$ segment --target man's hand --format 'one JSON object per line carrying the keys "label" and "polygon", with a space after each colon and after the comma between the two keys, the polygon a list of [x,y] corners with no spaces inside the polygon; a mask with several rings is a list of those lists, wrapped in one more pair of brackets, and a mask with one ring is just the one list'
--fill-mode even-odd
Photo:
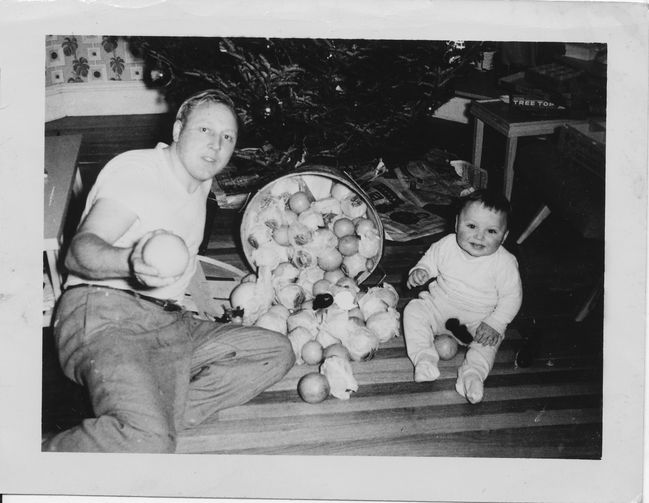
{"label": "man's hand", "polygon": [[477,327],[475,335],[474,340],[479,343],[486,346],[495,346],[499,340],[500,334],[494,329],[487,324],[483,322]]}
{"label": "man's hand", "polygon": [[423,285],[428,281],[429,277],[427,271],[421,268],[417,268],[412,271],[409,276],[407,282],[407,287],[412,288]]}
{"label": "man's hand", "polygon": [[132,274],[138,282],[147,287],[154,288],[166,286],[173,283],[180,278],[182,274],[171,276],[162,276],[158,269],[148,264],[144,261],[142,252],[147,242],[154,236],[166,232],[160,229],[144,234],[138,241],[133,248],[129,258]]}

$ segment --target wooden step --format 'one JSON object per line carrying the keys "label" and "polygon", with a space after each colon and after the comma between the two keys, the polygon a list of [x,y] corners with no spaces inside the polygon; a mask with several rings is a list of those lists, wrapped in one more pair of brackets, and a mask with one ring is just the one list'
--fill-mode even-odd
{"label": "wooden step", "polygon": [[[212,422],[182,434],[179,440],[178,452],[216,452],[220,453],[284,451],[289,449],[293,452],[307,453],[321,443],[342,443],[406,437],[513,428],[520,427],[523,423],[527,427],[582,424],[593,424],[601,421],[601,415],[599,397],[594,389],[591,394],[577,396],[560,388],[554,390],[559,396],[549,396],[545,388],[540,398],[531,397],[511,399],[511,389],[505,388],[499,393],[492,389],[483,402],[477,406],[459,402],[451,390],[444,391],[436,400],[432,398],[427,405],[411,404],[378,410],[374,407],[343,412],[339,410],[324,411],[319,414],[296,414],[288,416],[239,419]],[[538,387],[526,391],[528,395],[540,394]],[[336,409],[342,405],[335,403]]]}

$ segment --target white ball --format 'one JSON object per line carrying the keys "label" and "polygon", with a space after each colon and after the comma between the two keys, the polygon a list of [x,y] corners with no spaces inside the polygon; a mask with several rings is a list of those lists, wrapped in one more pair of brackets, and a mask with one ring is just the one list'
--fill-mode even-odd
{"label": "white ball", "polygon": [[159,234],[155,235],[146,242],[142,251],[142,257],[145,263],[156,268],[161,276],[168,277],[180,275],[185,271],[189,262],[189,252],[185,243],[181,237],[169,232]]}
{"label": "white ball", "polygon": [[458,344],[455,338],[447,334],[441,334],[436,336],[434,340],[434,344],[437,351],[441,360],[449,360],[453,358],[457,354],[458,350]]}

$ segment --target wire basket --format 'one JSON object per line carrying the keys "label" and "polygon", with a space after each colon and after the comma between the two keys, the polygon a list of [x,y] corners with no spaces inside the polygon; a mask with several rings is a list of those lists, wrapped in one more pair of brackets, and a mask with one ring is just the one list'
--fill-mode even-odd
{"label": "wire basket", "polygon": [[371,260],[371,265],[363,272],[353,279],[359,284],[363,283],[374,271],[379,265],[383,252],[384,228],[379,214],[373,205],[371,199],[367,194],[347,173],[328,166],[316,165],[309,165],[272,181],[260,189],[248,202],[245,208],[240,229],[242,248],[247,261],[254,270],[255,266],[252,256],[254,248],[248,238],[250,230],[258,223],[256,218],[262,203],[273,190],[273,186],[287,179],[296,180],[301,187],[312,195],[314,200],[326,197],[333,184],[337,183],[345,185],[366,204],[366,217],[373,223],[380,238],[380,245],[376,254]]}

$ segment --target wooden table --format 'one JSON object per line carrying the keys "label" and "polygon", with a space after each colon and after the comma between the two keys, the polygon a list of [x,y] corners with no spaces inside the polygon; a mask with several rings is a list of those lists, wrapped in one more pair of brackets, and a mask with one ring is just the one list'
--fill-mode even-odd
{"label": "wooden table", "polygon": [[82,186],[80,174],[77,168],[77,160],[81,144],[82,135],[51,136],[45,136],[44,161],[44,170],[47,175],[44,180],[44,240],[43,245],[49,276],[55,299],[61,294],[62,277],[57,265],[67,211],[72,194],[79,194]]}
{"label": "wooden table", "polygon": [[550,134],[554,132],[556,128],[564,124],[586,123],[586,119],[574,119],[563,117],[535,117],[526,112],[510,108],[509,104],[499,100],[475,101],[470,108],[470,113],[475,117],[473,149],[473,163],[476,167],[480,167],[483,149],[484,129],[484,124],[487,124],[506,137],[504,177],[504,184],[503,191],[506,197],[511,200],[514,174],[514,167],[518,138],[526,136],[533,136]]}

